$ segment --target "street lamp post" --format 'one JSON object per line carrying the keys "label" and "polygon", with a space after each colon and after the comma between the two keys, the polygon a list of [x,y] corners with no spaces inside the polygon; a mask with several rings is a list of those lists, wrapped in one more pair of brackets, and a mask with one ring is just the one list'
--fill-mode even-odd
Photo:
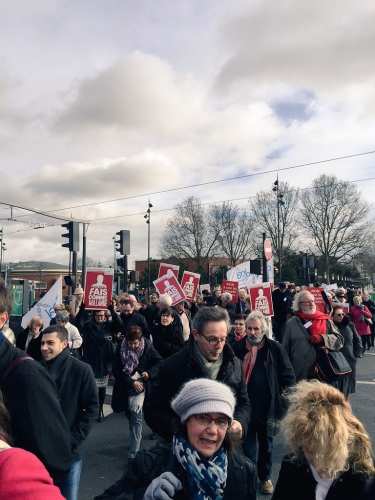
{"label": "street lamp post", "polygon": [[146,224],[148,224],[148,293],[147,298],[149,301],[150,293],[151,280],[150,267],[150,229],[151,223],[150,225],[151,208],[154,206],[150,203],[150,199],[149,198],[148,208],[146,214],[145,213],[144,217],[146,220]]}
{"label": "street lamp post", "polygon": [[280,283],[282,279],[281,268],[281,242],[280,221],[280,206],[285,206],[285,202],[281,199],[283,198],[283,194],[279,192],[279,184],[278,177],[277,175],[277,179],[274,183],[273,191],[276,193],[277,203],[277,216],[278,236],[277,234],[278,242],[278,254],[279,276],[279,281]]}

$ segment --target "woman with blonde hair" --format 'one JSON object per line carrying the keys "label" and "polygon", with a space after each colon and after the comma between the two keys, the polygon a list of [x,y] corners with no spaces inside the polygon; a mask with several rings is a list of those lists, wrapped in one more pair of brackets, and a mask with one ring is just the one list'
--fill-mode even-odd
{"label": "woman with blonde hair", "polygon": [[315,381],[302,381],[290,391],[288,398],[290,406],[281,426],[284,431],[286,440],[292,450],[291,454],[284,457],[272,500],[334,500],[373,499],[375,494],[374,476],[375,472],[370,439],[362,424],[353,414],[350,406],[341,392],[329,385]]}
{"label": "woman with blonde hair", "polygon": [[37,361],[42,361],[41,346],[41,339],[42,337],[41,332],[43,329],[44,324],[42,318],[38,316],[34,316],[29,322],[26,329],[22,330],[16,338],[16,347],[26,352],[30,356]]}

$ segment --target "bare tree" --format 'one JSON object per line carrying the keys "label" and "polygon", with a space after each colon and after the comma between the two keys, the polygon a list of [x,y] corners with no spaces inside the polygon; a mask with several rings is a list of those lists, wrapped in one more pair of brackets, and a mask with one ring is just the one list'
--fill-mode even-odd
{"label": "bare tree", "polygon": [[307,233],[313,240],[318,251],[321,255],[321,260],[327,276],[327,282],[329,283],[331,264],[350,259],[362,246],[364,242],[365,229],[368,225],[365,221],[368,212],[369,206],[355,185],[339,180],[336,176],[323,174],[313,181],[311,188],[305,191],[304,195],[301,199],[301,222]]}
{"label": "bare tree", "polygon": [[219,205],[213,205],[210,210],[210,224],[219,231],[217,239],[219,253],[224,255],[229,259],[232,266],[234,267],[239,259],[245,259],[249,258],[254,246],[254,236],[253,232],[254,226],[254,221],[250,214],[249,210],[240,207],[229,202],[224,202]]}
{"label": "bare tree", "polygon": [[[255,227],[266,234],[270,238],[274,254],[279,255],[278,234],[278,199],[276,193],[271,189],[268,191],[262,191],[256,194],[255,197],[249,200],[250,211],[255,223]],[[285,262],[286,257],[292,248],[292,246],[298,236],[296,220],[298,207],[299,191],[293,188],[287,183],[279,183],[279,195],[284,195],[279,199],[284,203],[279,205],[280,223],[280,245],[281,263]]]}
{"label": "bare tree", "polygon": [[217,242],[219,230],[209,223],[209,216],[208,212],[202,205],[200,200],[192,196],[182,201],[183,202],[175,206],[175,213],[167,222],[165,230],[161,237],[159,251],[163,258],[175,257],[180,258],[189,258],[195,261],[197,265],[197,269],[202,269],[205,265],[209,257],[213,255]]}

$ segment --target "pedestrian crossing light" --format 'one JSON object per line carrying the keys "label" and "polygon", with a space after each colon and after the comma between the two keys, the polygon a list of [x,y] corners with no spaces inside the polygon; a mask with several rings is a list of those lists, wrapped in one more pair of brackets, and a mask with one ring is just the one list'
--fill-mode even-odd
{"label": "pedestrian crossing light", "polygon": [[62,247],[64,247],[68,248],[70,252],[79,252],[79,224],[80,223],[71,221],[65,224],[62,224],[62,227],[66,228],[68,231],[68,233],[62,234],[62,237],[70,239],[69,240],[69,242],[62,244]]}
{"label": "pedestrian crossing light", "polygon": [[128,230],[122,230],[120,231],[115,234],[119,236],[119,239],[114,242],[120,245],[117,249],[117,251],[122,255],[130,255],[130,231]]}

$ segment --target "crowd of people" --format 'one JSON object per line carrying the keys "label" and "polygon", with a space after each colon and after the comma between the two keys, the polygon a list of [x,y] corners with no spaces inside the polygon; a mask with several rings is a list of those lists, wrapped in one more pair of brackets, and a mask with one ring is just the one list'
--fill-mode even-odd
{"label": "crowd of people", "polygon": [[[368,295],[350,288],[326,292],[330,303],[325,312],[318,311],[314,296],[304,287],[290,289],[286,283],[281,283],[272,293],[274,309],[272,327],[261,312],[252,310],[247,290],[240,290],[236,305],[230,293],[221,293],[220,287],[173,306],[171,296],[154,294],[139,301],[131,293],[113,297],[105,310],[88,311],[83,299],[84,289],[77,287],[74,300],[67,304],[56,304],[54,321],[46,329],[38,316],[33,318],[13,343],[0,332],[0,387],[3,395],[0,399],[0,498],[77,499],[82,463],[80,445],[88,436],[94,420],[104,422],[103,407],[109,380],[113,378],[112,410],[125,415],[129,423],[129,436],[127,462],[123,477],[95,499],[177,499],[256,499],[257,490],[278,500],[296,499],[375,498],[375,472],[369,436],[351,411],[348,396],[355,391],[357,359],[374,345],[375,304]],[[328,383],[320,381],[316,367],[319,348],[344,354],[351,371]],[[282,428],[289,454],[284,456],[277,484],[272,484],[273,440]],[[0,281],[0,330],[6,324],[11,311],[11,293]],[[157,439],[155,446],[141,450],[143,418],[152,430],[152,437]],[[28,461],[31,466],[17,473],[9,466]]]}

